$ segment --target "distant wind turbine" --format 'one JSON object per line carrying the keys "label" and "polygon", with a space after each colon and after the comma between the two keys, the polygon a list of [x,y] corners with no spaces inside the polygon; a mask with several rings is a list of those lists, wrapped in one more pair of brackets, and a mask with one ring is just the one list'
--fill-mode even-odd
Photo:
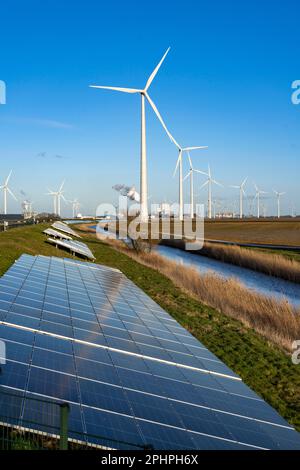
{"label": "distant wind turbine", "polygon": [[0,187],[3,191],[4,201],[4,214],[7,214],[7,193],[9,193],[17,202],[17,198],[8,186],[8,183],[10,179],[12,172],[12,170],[11,170],[3,185],[1,186]]}
{"label": "distant wind turbine", "polygon": [[53,191],[48,189],[49,192],[46,194],[53,196],[54,206],[54,214],[60,216],[61,214],[61,198],[66,202],[67,202],[63,194],[63,189],[65,181],[63,181],[61,185],[58,190],[59,191]]}
{"label": "distant wind turbine", "polygon": [[72,206],[72,214],[73,218],[77,217],[78,211],[80,207],[80,204],[77,198],[73,200],[68,200],[68,201]]}
{"label": "distant wind turbine", "polygon": [[280,192],[273,190],[273,191],[275,194],[277,198],[277,217],[280,218],[280,200],[281,196],[282,196],[287,193],[283,192]]}
{"label": "distant wind turbine", "polygon": [[243,197],[245,194],[244,187],[246,183],[248,178],[246,177],[240,185],[232,185],[229,187],[239,189],[239,195],[240,199],[239,206],[239,216],[241,220],[243,217]]}
{"label": "distant wind turbine", "polygon": [[212,184],[215,184],[219,186],[223,186],[222,184],[213,179],[211,173],[210,166],[208,166],[208,173],[204,173],[208,176],[208,178],[200,188],[201,189],[207,185],[208,187],[208,218],[211,219],[212,217]]}
{"label": "distant wind turbine", "polygon": [[187,151],[188,158],[189,162],[189,170],[187,174],[183,179],[184,182],[187,178],[190,178],[190,217],[193,218],[194,216],[194,183],[193,179],[194,175],[194,172],[206,175],[207,174],[203,172],[194,168],[192,162],[189,151]]}
{"label": "distant wind turbine", "polygon": [[148,93],[148,90],[157,73],[170,49],[169,47],[160,61],[149,77],[146,83],[145,88],[141,89],[117,87],[89,85],[92,88],[97,88],[110,90],[133,94],[141,94],[141,143],[140,166],[140,219],[143,223],[148,221],[148,199],[147,176],[147,167],[146,144],[146,130],[145,107],[145,97],[168,134],[166,126],[159,113],[157,108],[151,99]]}
{"label": "distant wind turbine", "polygon": [[255,190],[256,192],[255,197],[257,200],[257,218],[260,218],[260,195],[263,194],[268,194],[268,193],[259,189],[255,183],[254,184]]}

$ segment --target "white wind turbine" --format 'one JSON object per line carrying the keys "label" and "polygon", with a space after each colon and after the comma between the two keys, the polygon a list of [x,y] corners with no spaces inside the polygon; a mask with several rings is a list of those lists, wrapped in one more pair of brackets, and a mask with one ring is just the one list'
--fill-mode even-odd
{"label": "white wind turbine", "polygon": [[17,202],[17,198],[8,186],[8,183],[12,173],[12,170],[11,170],[3,185],[1,186],[0,187],[3,191],[4,201],[4,214],[7,214],[7,193],[9,193]]}
{"label": "white wind turbine", "polygon": [[255,183],[254,182],[254,186],[256,191],[255,197],[257,200],[257,218],[260,218],[260,195],[263,194],[268,194],[268,193],[259,189]]}
{"label": "white wind turbine", "polygon": [[79,202],[77,198],[73,199],[75,200],[68,200],[68,201],[72,206],[72,214],[73,218],[77,217],[78,211],[80,207],[81,204]]}
{"label": "white wind turbine", "polygon": [[194,216],[194,182],[193,180],[194,176],[194,172],[206,175],[207,174],[203,172],[194,168],[192,162],[189,151],[187,153],[189,162],[189,166],[190,166],[189,170],[187,174],[183,179],[184,182],[187,178],[190,178],[190,217],[193,218]]}
{"label": "white wind turbine", "polygon": [[209,165],[208,168],[208,173],[203,173],[205,174],[209,177],[208,178],[203,184],[200,188],[201,189],[207,185],[208,187],[208,218],[211,219],[212,217],[212,184],[215,184],[222,187],[223,185],[212,178],[210,167]]}
{"label": "white wind turbine", "polygon": [[178,149],[179,153],[173,175],[174,178],[178,168],[179,166],[179,220],[183,220],[183,174],[182,161],[183,153],[198,149],[204,149],[208,148],[207,146],[187,147],[181,147],[178,143],[172,136],[168,130],[166,129],[167,134]]}
{"label": "white wind turbine", "polygon": [[229,187],[239,189],[239,199],[240,197],[239,206],[239,216],[241,220],[243,217],[243,197],[245,194],[244,187],[246,183],[248,178],[246,177],[243,182],[239,185],[232,185]]}
{"label": "white wind turbine", "polygon": [[277,217],[280,218],[280,200],[281,196],[282,196],[287,193],[283,192],[280,192],[273,190],[273,191],[275,194],[277,198]]}
{"label": "white wind turbine", "polygon": [[58,190],[59,191],[53,191],[48,189],[49,193],[47,193],[47,195],[51,195],[53,196],[54,206],[54,214],[60,216],[61,214],[61,198],[66,202],[67,202],[63,194],[63,189],[65,181],[63,181],[61,185]]}
{"label": "white wind turbine", "polygon": [[117,87],[89,85],[92,88],[97,88],[110,90],[133,94],[141,94],[141,140],[140,163],[140,218],[142,222],[148,222],[148,204],[147,171],[146,141],[146,130],[145,107],[145,97],[152,108],[169,136],[170,136],[165,124],[162,119],[154,103],[151,99],[148,93],[148,90],[157,73],[170,49],[169,47],[160,61],[149,77],[146,83],[145,88],[141,89]]}

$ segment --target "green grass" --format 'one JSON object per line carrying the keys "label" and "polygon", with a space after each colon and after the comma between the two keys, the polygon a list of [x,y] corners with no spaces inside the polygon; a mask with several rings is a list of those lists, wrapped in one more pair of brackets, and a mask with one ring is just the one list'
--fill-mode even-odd
{"label": "green grass", "polygon": [[[241,376],[244,381],[293,425],[300,431],[300,365],[293,365],[289,356],[240,323],[195,300],[175,286],[168,278],[154,270],[144,266],[131,259],[123,253],[118,252],[111,247],[95,239],[93,235],[86,234],[84,239],[92,250],[96,258],[96,262],[119,269],[130,279],[158,303],[232,369]],[[38,254],[67,257],[67,253],[56,249],[44,242],[45,238],[41,233],[43,225],[14,229],[0,234],[0,274],[4,273],[12,263],[16,259],[23,253]]]}

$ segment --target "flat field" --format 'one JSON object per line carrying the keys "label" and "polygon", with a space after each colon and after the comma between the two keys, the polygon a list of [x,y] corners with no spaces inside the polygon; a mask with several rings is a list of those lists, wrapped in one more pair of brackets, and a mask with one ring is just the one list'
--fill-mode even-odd
{"label": "flat field", "polygon": [[294,246],[300,246],[300,219],[285,219],[283,220],[267,220],[216,221],[205,221],[205,239],[212,239],[245,243],[272,244]]}

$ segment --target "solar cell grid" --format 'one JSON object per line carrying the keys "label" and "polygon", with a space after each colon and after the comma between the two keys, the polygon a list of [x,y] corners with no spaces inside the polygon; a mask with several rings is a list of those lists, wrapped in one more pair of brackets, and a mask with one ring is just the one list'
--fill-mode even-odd
{"label": "solar cell grid", "polygon": [[[88,437],[88,441],[119,448],[133,448],[138,445],[153,445],[156,449],[231,448],[300,448],[299,435],[270,407],[253,392],[228,368],[118,271],[78,261],[43,257],[31,257],[27,255],[21,257],[0,281],[0,304],[4,302],[3,312],[14,327],[0,324],[0,337],[7,340],[8,361],[0,378],[0,388],[10,387],[25,394],[70,401],[71,405],[71,426],[73,435],[100,434],[108,440]],[[35,413],[25,399],[26,419]],[[8,302],[1,299],[3,288],[11,296]],[[37,331],[24,331],[23,326]],[[9,285],[12,279],[15,287]]]}
{"label": "solar cell grid", "polygon": [[53,228],[66,233],[80,238],[80,235],[76,232],[70,227],[66,224],[62,222],[58,221],[56,223],[55,221],[52,225]]}
{"label": "solar cell grid", "polygon": [[63,240],[55,238],[48,238],[47,241],[48,242],[55,245],[56,247],[60,247],[68,249],[71,253],[76,254],[78,254],[85,257],[89,259],[95,259],[95,258],[91,251],[86,244],[77,241],[71,240]]}
{"label": "solar cell grid", "polygon": [[64,233],[62,233],[56,230],[49,228],[45,230],[44,229],[43,233],[52,237],[57,238],[69,240],[72,240],[72,238]]}

